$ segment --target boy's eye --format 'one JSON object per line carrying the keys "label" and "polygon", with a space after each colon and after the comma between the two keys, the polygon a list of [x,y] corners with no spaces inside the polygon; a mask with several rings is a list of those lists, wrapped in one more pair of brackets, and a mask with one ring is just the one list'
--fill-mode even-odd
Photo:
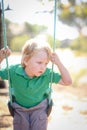
{"label": "boy's eye", "polygon": [[38,62],[36,63],[41,64],[43,62]]}
{"label": "boy's eye", "polygon": [[46,66],[48,63],[45,63]]}
{"label": "boy's eye", "polygon": [[[41,62],[36,62],[39,64],[44,64]],[[48,63],[45,63],[46,66]]]}

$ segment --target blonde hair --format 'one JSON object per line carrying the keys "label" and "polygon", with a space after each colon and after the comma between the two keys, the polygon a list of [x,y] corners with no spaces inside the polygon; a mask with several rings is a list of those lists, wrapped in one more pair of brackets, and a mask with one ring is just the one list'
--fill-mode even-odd
{"label": "blonde hair", "polygon": [[26,58],[28,61],[32,56],[38,52],[38,51],[43,50],[47,53],[48,59],[50,59],[51,53],[51,49],[50,45],[46,42],[43,42],[37,39],[32,39],[28,40],[25,44],[22,49],[22,55],[21,64],[24,68],[25,66],[24,62]]}

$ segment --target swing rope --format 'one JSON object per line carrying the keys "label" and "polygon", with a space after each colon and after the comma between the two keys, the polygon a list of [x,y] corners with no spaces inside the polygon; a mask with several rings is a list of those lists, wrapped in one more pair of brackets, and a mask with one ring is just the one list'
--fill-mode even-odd
{"label": "swing rope", "polygon": [[[4,10],[4,1],[2,0],[2,14],[1,12],[2,16],[1,14],[2,18],[2,23],[3,33],[3,37],[4,47],[7,48],[7,42],[6,29],[5,19]],[[7,67],[6,65],[8,73],[8,77],[9,89],[9,95],[11,103],[12,103],[12,90],[10,86],[10,75],[9,70],[8,57],[6,55],[6,63]]]}
{"label": "swing rope", "polygon": [[53,42],[54,40],[53,45],[53,51],[55,51],[56,45],[56,18],[57,14],[56,16],[57,12],[56,9],[57,11],[57,1],[55,0],[54,3],[54,28],[53,26],[54,30],[54,33],[53,38],[54,36]]}
{"label": "swing rope", "polygon": [[[54,0],[54,23],[53,30],[54,28],[53,32],[54,30],[53,35],[53,52],[55,52],[56,44],[56,14],[57,4],[57,0]],[[50,90],[48,98],[49,100],[49,105],[51,102],[51,98],[52,88],[52,84],[53,74],[54,64],[52,62],[52,68],[51,77]]]}
{"label": "swing rope", "polygon": [[[56,11],[57,5],[57,1],[55,0],[54,3],[54,23],[53,30],[54,28],[53,37],[53,52],[55,52],[56,44]],[[52,85],[53,73],[54,64],[52,64],[52,68],[51,81],[51,87]]]}

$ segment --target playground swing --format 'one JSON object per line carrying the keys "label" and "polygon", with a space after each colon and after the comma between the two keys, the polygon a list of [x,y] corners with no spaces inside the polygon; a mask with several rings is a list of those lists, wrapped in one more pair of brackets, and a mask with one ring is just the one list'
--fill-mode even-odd
{"label": "playground swing", "polygon": [[[9,97],[10,101],[8,101],[8,108],[10,113],[13,118],[14,116],[14,108],[12,106],[12,102],[14,102],[14,99],[13,92],[12,88],[10,84],[10,75],[8,67],[9,67],[8,61],[8,57],[6,57],[6,63],[8,72],[8,76],[9,90]],[[7,47],[7,43],[6,30],[5,18],[4,13],[4,0],[2,0],[2,20],[3,34],[4,47],[6,48]],[[53,51],[55,51],[56,39],[56,8],[57,2],[56,1],[58,0],[54,0],[54,29],[53,42],[54,40],[53,45]],[[48,103],[49,101],[47,111],[47,116],[49,116],[52,110],[53,100],[52,102],[51,95],[51,90],[52,92],[51,88],[49,94],[48,99]],[[50,86],[52,86],[53,71],[53,68],[54,64],[52,64],[52,71],[51,78],[51,82]]]}

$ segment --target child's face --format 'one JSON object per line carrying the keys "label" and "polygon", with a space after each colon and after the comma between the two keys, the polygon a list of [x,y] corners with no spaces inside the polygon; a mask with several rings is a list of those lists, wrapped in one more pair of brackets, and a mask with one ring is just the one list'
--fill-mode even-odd
{"label": "child's face", "polygon": [[47,54],[44,50],[42,50],[38,52],[32,56],[29,60],[25,62],[26,67],[25,68],[26,73],[31,77],[37,76],[37,77],[44,73],[46,69],[47,65],[49,61]]}

